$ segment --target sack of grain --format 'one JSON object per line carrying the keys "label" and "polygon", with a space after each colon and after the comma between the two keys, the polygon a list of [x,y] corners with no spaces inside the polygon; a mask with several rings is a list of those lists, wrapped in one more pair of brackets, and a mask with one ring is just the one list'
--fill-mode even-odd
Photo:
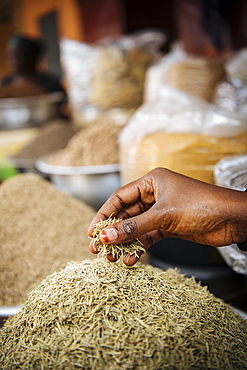
{"label": "sack of grain", "polygon": [[222,80],[225,75],[225,63],[223,59],[200,57],[191,55],[184,51],[181,43],[177,42],[173,46],[170,52],[163,57],[155,64],[149,67],[146,74],[144,89],[145,102],[153,101],[158,98],[159,90],[164,86],[169,86],[207,101],[212,101],[218,84]]}
{"label": "sack of grain", "polygon": [[124,370],[128,369],[143,370],[174,369],[223,369],[228,370],[247,369],[246,343],[247,339],[247,322],[228,305],[208,291],[192,278],[187,278],[174,269],[163,270],[147,265],[138,264],[130,268],[118,263],[112,263],[103,258],[92,261],[87,260],[69,263],[64,269],[47,277],[39,286],[30,293],[21,311],[7,321],[0,333],[0,359],[1,369],[51,369]]}
{"label": "sack of grain", "polygon": [[121,182],[124,184],[138,178],[157,166],[161,166],[206,182],[214,183],[214,165],[225,156],[247,152],[247,116],[240,116],[234,112],[230,114],[216,109],[214,105],[206,101],[172,88],[163,86],[158,99],[143,104],[136,112],[122,131],[120,137]]}
{"label": "sack of grain", "polygon": [[164,41],[165,36],[159,31],[150,30],[130,35],[121,36],[99,40],[92,45],[78,42],[65,38],[61,39],[60,46],[61,61],[68,87],[68,95],[74,120],[79,127],[85,126],[87,124],[96,121],[98,117],[105,113],[105,111],[118,109],[118,111],[123,111],[122,117],[128,115],[128,111],[136,108],[143,102],[143,88],[146,71],[148,67],[153,61],[157,59],[159,47]]}
{"label": "sack of grain", "polygon": [[16,163],[21,162],[21,160],[27,160],[34,161],[41,156],[50,152],[64,148],[72,137],[77,132],[72,123],[61,119],[56,119],[49,121],[36,131],[37,133],[36,137],[26,143],[26,145],[23,145],[19,151],[12,156],[12,159],[16,160]]}

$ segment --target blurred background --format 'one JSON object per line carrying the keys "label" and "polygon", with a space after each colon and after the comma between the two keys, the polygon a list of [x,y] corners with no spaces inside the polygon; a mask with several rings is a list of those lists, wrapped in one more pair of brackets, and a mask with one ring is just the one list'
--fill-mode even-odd
{"label": "blurred background", "polygon": [[[50,71],[61,77],[62,75],[60,62],[58,41],[60,37],[66,37],[83,42],[93,42],[105,36],[128,33],[147,27],[155,27],[165,31],[167,35],[167,42],[164,48],[168,50],[172,42],[178,38],[183,38],[189,51],[199,53],[209,54],[218,48],[217,53],[224,50],[230,46],[235,49],[246,46],[246,0],[207,1],[185,0],[171,0],[163,1],[159,0],[147,1],[140,6],[139,1],[121,0],[81,0],[45,1],[41,3],[37,0],[32,1],[26,0],[1,0],[0,9],[0,32],[1,36],[0,53],[0,75],[4,75],[8,71],[5,59],[5,51],[7,42],[13,34],[25,34],[31,36],[42,36],[48,45],[47,56],[47,66]],[[208,17],[208,22],[204,19]]]}
{"label": "blurred background", "polygon": [[[143,2],[132,0],[0,0],[0,182],[31,172],[47,180],[79,201],[84,202],[96,211],[114,190],[122,185],[139,177],[155,167],[162,166],[209,183],[241,190],[247,187],[247,0],[147,0]],[[218,296],[241,309],[247,310],[247,255],[234,245],[217,249],[168,238],[151,248],[148,258],[151,263],[161,268],[176,267],[189,276],[193,275]]]}

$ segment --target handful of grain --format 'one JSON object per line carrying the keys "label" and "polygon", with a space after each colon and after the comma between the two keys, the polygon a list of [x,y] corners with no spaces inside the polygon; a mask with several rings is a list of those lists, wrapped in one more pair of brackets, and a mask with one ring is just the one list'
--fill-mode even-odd
{"label": "handful of grain", "polygon": [[28,293],[44,278],[55,271],[59,270],[67,263],[72,260],[78,260],[95,257],[88,248],[87,228],[95,214],[94,210],[84,203],[60,191],[53,185],[36,174],[29,173],[17,175],[5,181],[0,187],[0,201],[1,205],[0,224],[0,301],[0,306],[21,305],[26,299]]}
{"label": "handful of grain", "polygon": [[146,265],[138,264],[130,268],[101,259],[91,261],[87,260],[77,263],[70,263],[62,270],[49,276],[34,290],[30,293],[24,306],[20,312],[6,322],[0,333],[0,359],[1,369],[70,369],[125,370],[129,369],[142,370],[175,369],[215,369],[234,370],[247,368],[246,344],[247,340],[247,322],[235,313],[231,307],[213,295],[192,278],[186,278],[173,268],[165,271]]}
{"label": "handful of grain", "polygon": [[137,252],[142,252],[146,253],[146,251],[142,244],[138,239],[134,239],[133,241],[124,243],[116,244],[106,244],[101,241],[100,236],[100,232],[105,228],[113,223],[121,221],[121,219],[117,219],[114,217],[110,217],[104,221],[100,219],[100,222],[96,224],[93,233],[93,240],[97,247],[100,255],[105,256],[109,254],[118,259],[133,255],[138,256]]}

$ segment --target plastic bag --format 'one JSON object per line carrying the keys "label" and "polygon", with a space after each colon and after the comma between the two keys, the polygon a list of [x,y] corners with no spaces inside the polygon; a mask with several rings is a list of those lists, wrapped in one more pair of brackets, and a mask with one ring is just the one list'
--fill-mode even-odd
{"label": "plastic bag", "polygon": [[[216,164],[214,172],[215,180],[217,185],[237,190],[243,190],[247,189],[247,154],[245,155],[230,156],[223,159]],[[228,265],[235,271],[239,273],[247,275],[247,252],[240,251],[236,244],[233,244],[225,247],[218,248],[219,253],[220,253]]]}
{"label": "plastic bag", "polygon": [[225,75],[225,68],[223,59],[199,57],[191,55],[185,52],[180,42],[176,42],[170,52],[159,60],[156,64],[150,67],[147,72],[145,84],[145,101],[153,101],[158,97],[160,88],[165,85],[169,86],[193,95],[207,101],[212,101],[214,96],[216,87]]}
{"label": "plastic bag", "polygon": [[90,45],[78,42],[65,38],[61,39],[60,44],[60,49],[61,61],[68,87],[68,94],[74,120],[79,126],[96,121],[100,114],[108,114],[110,109],[114,111],[111,115],[113,118],[115,111],[118,118],[122,110],[123,116],[120,122],[124,121],[123,117],[129,117],[133,112],[143,102],[143,87],[147,68],[160,56],[158,50],[165,40],[165,35],[158,31],[147,30],[142,32],[137,32],[127,36],[105,38],[94,44]]}
{"label": "plastic bag", "polygon": [[219,84],[215,91],[215,95],[213,101],[215,105],[219,108],[228,112],[238,112],[238,114],[246,115],[247,111],[247,67],[246,69],[247,61],[247,49],[245,48],[234,54],[230,57],[226,64],[226,76],[225,81]]}
{"label": "plastic bag", "polygon": [[247,85],[247,67],[246,69],[247,61],[247,48],[242,48],[244,49],[241,49],[237,52],[233,54],[226,64],[226,72],[230,79],[238,79],[244,81]]}
{"label": "plastic bag", "polygon": [[210,183],[214,183],[214,167],[217,162],[228,155],[239,154],[247,152],[247,117],[240,117],[235,112],[227,115],[223,112],[216,110],[215,106],[201,99],[164,85],[157,100],[145,103],[136,111],[122,131],[120,137],[121,182],[124,184],[140,177],[157,166],[165,167],[188,176]]}
{"label": "plastic bag", "polygon": [[219,252],[222,256],[226,262],[228,266],[230,266],[235,272],[247,275],[247,252],[240,251],[236,244],[234,244],[227,246],[218,248]]}
{"label": "plastic bag", "polygon": [[246,154],[240,155],[229,156],[224,158],[218,162],[215,166],[214,172],[215,182],[217,185],[237,190],[243,190],[247,189],[247,152]]}

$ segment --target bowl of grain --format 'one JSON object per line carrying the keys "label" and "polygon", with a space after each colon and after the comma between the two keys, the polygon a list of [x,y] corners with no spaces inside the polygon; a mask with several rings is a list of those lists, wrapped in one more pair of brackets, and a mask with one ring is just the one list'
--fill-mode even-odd
{"label": "bowl of grain", "polygon": [[[76,131],[71,122],[60,118],[56,118],[48,121],[44,124],[37,128],[35,128],[35,135],[26,141],[25,145],[20,146],[19,150],[9,156],[10,161],[14,164],[16,168],[22,172],[36,172],[35,163],[38,158],[43,155],[52,151],[63,149],[71,138],[76,132]],[[18,138],[20,135],[19,130],[17,130]]]}
{"label": "bowl of grain", "polygon": [[97,210],[107,199],[112,193],[120,187],[120,177],[119,152],[118,140],[122,127],[108,121],[101,120],[78,131],[69,141],[64,149],[59,150],[48,153],[37,159],[35,166],[40,172],[49,176],[51,180],[57,187],[74,196],[82,200]]}
{"label": "bowl of grain", "polygon": [[54,185],[65,192],[83,201],[97,210],[108,198],[112,193],[120,187],[120,168],[119,164],[93,165],[94,166],[58,166],[49,163],[49,154],[39,158],[36,162],[36,168],[42,173],[48,176]]}

